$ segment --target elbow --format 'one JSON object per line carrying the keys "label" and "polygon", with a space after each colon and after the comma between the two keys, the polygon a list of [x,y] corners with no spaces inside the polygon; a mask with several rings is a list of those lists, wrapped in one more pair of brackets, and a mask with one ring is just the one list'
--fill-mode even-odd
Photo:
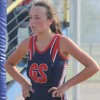
{"label": "elbow", "polygon": [[7,72],[8,66],[9,68],[7,61],[4,63],[4,67]]}
{"label": "elbow", "polygon": [[100,71],[100,67],[98,65],[97,71]]}
{"label": "elbow", "polygon": [[99,65],[95,62],[93,63],[92,63],[89,65],[91,70],[95,73],[98,73],[96,72],[100,71],[100,69]]}
{"label": "elbow", "polygon": [[4,64],[4,67],[6,71],[10,71],[8,70],[10,69],[14,66],[16,66],[12,64],[8,61],[7,60]]}
{"label": "elbow", "polygon": [[100,71],[100,67],[98,66],[97,66],[93,68],[94,73],[98,73],[96,72]]}
{"label": "elbow", "polygon": [[94,64],[91,65],[86,68],[90,68],[88,69],[91,74],[92,75],[96,74],[99,70],[100,72],[100,66],[99,68],[98,64],[97,64],[92,65]]}
{"label": "elbow", "polygon": [[96,70],[97,72],[100,71],[100,68],[98,64],[96,66]]}

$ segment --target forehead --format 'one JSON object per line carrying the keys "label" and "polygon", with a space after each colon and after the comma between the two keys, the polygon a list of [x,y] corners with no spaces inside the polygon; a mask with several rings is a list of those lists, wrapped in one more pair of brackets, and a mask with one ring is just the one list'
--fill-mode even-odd
{"label": "forehead", "polygon": [[45,7],[37,6],[32,6],[30,10],[30,15],[35,15],[35,14],[40,15],[43,14],[41,15],[46,14],[46,8]]}

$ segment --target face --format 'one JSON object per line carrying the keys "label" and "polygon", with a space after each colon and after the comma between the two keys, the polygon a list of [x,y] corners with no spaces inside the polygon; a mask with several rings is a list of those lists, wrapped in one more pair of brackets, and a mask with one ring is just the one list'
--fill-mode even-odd
{"label": "face", "polygon": [[48,18],[47,20],[46,8],[45,7],[37,6],[33,6],[30,11],[30,25],[32,32],[38,34],[38,33],[42,33],[49,30],[50,28],[51,22]]}

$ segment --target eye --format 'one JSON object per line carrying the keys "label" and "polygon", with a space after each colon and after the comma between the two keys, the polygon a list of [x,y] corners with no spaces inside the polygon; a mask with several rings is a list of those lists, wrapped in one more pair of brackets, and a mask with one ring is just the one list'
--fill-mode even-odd
{"label": "eye", "polygon": [[29,19],[32,19],[31,15],[30,17],[29,15]]}
{"label": "eye", "polygon": [[35,19],[41,19],[39,17],[35,17]]}

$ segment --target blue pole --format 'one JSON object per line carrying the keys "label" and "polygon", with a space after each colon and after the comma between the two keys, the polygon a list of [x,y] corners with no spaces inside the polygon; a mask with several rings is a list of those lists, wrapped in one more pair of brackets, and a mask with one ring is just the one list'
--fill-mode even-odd
{"label": "blue pole", "polygon": [[0,100],[6,100],[6,72],[4,68],[5,56],[6,41],[6,26],[7,12],[7,0],[0,0]]}

